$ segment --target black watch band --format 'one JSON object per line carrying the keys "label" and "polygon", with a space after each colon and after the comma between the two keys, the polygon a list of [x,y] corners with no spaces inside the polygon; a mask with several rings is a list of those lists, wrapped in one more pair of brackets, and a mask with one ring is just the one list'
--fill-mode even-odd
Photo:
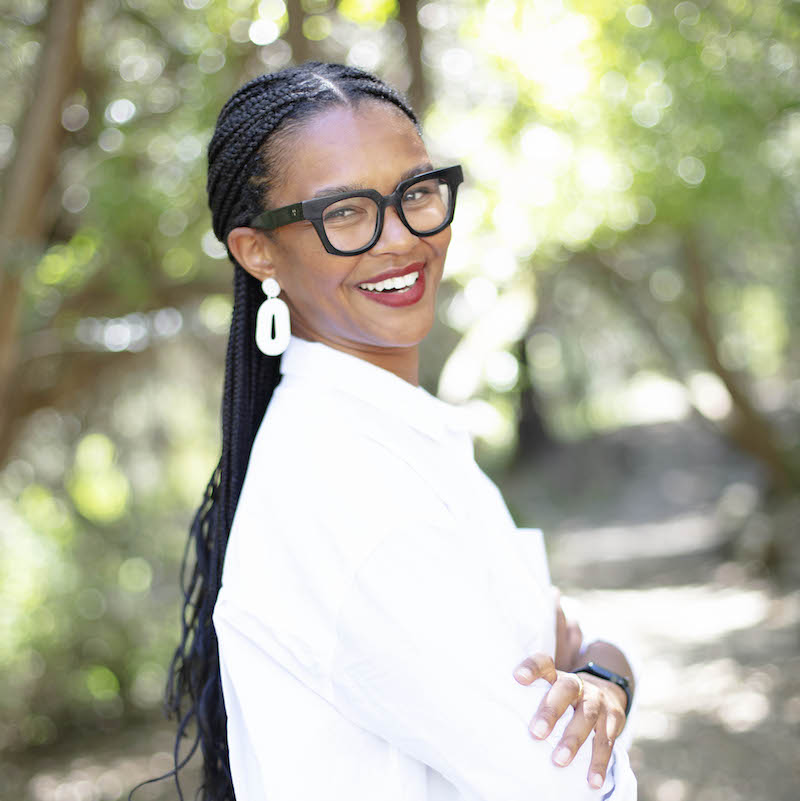
{"label": "black watch band", "polygon": [[625,693],[627,701],[625,711],[626,718],[628,717],[632,702],[632,695],[630,687],[630,683],[628,679],[593,662],[588,663],[572,672],[577,673],[584,672],[602,679],[612,682],[621,688]]}

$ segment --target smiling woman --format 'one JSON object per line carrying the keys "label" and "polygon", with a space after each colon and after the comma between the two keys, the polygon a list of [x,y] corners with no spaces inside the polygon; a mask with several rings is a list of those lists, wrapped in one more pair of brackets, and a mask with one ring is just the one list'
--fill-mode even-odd
{"label": "smiling woman", "polygon": [[[237,227],[228,235],[228,246],[239,264],[259,281],[275,277],[283,289],[291,312],[293,331],[305,340],[320,342],[369,361],[417,383],[418,346],[433,324],[437,291],[450,238],[449,222],[454,210],[457,172],[431,172],[429,157],[413,120],[394,105],[369,99],[356,104],[329,108],[294,128],[291,160],[269,196],[269,204],[279,208],[257,215],[249,227]],[[258,227],[266,223],[272,230],[268,235]],[[288,221],[276,227],[274,219]]]}
{"label": "smiling woman", "polygon": [[634,690],[629,664],[608,642],[586,642],[553,600],[540,533],[517,530],[497,490],[473,461],[471,443],[455,412],[418,386],[419,345],[431,328],[462,174],[459,166],[434,168],[413,113],[401,96],[374,76],[342,65],[310,63],[256,79],[238,90],[222,110],[209,149],[209,196],[215,232],[234,264],[234,307],[226,365],[222,456],[192,526],[184,584],[184,628],[168,688],[168,704],[180,720],[179,739],[194,718],[205,767],[204,800],[283,801],[310,799],[437,801],[543,799],[635,798],[636,784],[620,739]]}

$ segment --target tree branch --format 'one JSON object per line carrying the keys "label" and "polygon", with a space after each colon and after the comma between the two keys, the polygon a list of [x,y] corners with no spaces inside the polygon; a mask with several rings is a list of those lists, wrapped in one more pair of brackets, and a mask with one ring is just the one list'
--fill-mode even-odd
{"label": "tree branch", "polygon": [[304,36],[302,28],[305,15],[302,5],[301,0],[287,0],[286,4],[288,20],[288,28],[282,38],[290,45],[292,53],[292,61],[296,64],[300,64],[310,59],[311,55],[311,46],[309,40]]}
{"label": "tree branch", "polygon": [[[27,417],[37,410],[52,406],[64,406],[108,376],[110,372],[127,366],[133,358],[141,359],[143,354],[135,354],[127,352],[117,353],[102,351],[86,351],[71,354],[69,359],[53,359],[49,370],[43,370],[38,360],[27,362],[15,374],[15,393],[9,393],[5,423],[0,430],[0,467],[5,464]],[[44,381],[43,373],[47,374]]]}
{"label": "tree branch", "polygon": [[683,247],[695,303],[692,318],[693,326],[708,364],[724,384],[731,398],[736,418],[731,429],[731,435],[740,447],[763,463],[768,470],[774,488],[780,492],[787,492],[798,487],[799,482],[792,469],[786,456],[777,445],[775,435],[769,423],[754,406],[736,374],[721,362],[707,296],[708,281],[704,264],[694,237],[689,236],[684,239]]}
{"label": "tree branch", "polygon": [[74,84],[79,64],[78,32],[83,0],[54,0],[50,6],[46,31],[31,101],[18,134],[19,147],[9,172],[0,209],[0,433],[7,428],[10,391],[19,360],[18,332],[21,298],[20,253],[30,252],[30,247],[42,241],[50,222],[45,201],[50,189],[64,131],[61,122],[62,107]]}
{"label": "tree branch", "polygon": [[427,106],[429,101],[428,93],[422,65],[422,33],[418,17],[418,0],[398,0],[398,11],[406,32],[406,46],[408,63],[411,73],[411,82],[407,93],[412,106],[420,116]]}

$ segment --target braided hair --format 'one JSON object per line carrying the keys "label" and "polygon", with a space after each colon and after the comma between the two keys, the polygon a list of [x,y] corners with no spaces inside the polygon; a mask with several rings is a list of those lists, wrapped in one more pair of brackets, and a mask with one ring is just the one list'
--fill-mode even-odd
{"label": "braided hair", "polygon": [[[266,357],[254,346],[256,312],[263,298],[259,282],[241,267],[228,250],[234,269],[232,318],[226,357],[222,409],[222,447],[220,460],[208,484],[202,502],[191,525],[181,572],[183,603],[181,639],[172,660],[166,694],[167,712],[178,721],[173,770],[179,795],[183,800],[178,772],[200,746],[204,772],[201,801],[233,801],[234,793],[231,779],[218,650],[212,615],[221,582],[224,553],[255,435],[279,378],[280,357]],[[244,226],[269,204],[270,193],[284,167],[287,141],[299,133],[302,122],[336,105],[354,106],[367,99],[394,104],[418,126],[417,118],[402,96],[380,79],[355,67],[310,62],[256,78],[243,86],[224,104],[208,149],[209,163],[207,189],[214,233],[222,243],[236,226]],[[191,725],[197,730],[187,756],[180,760],[180,745]]]}

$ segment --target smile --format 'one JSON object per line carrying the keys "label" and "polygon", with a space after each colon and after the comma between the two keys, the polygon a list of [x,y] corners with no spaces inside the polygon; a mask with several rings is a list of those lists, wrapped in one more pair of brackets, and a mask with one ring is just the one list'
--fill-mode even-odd
{"label": "smile", "polygon": [[376,293],[389,291],[400,292],[406,291],[418,281],[420,273],[416,271],[403,276],[391,278],[375,283],[362,283],[358,285],[361,289]]}
{"label": "smile", "polygon": [[357,290],[362,297],[381,306],[393,308],[411,307],[418,303],[426,294],[426,277],[425,263],[420,261],[410,264],[403,268],[388,271],[371,277],[372,281],[363,281],[357,285]]}

